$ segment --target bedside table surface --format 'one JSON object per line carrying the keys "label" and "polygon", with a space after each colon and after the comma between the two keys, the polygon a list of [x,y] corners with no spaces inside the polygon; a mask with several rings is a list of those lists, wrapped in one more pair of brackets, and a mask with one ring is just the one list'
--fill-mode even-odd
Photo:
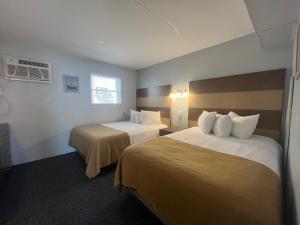
{"label": "bedside table surface", "polygon": [[168,131],[174,133],[172,132],[176,132],[184,130],[184,128],[178,128],[173,127],[169,128],[163,128],[162,130]]}
{"label": "bedside table surface", "polygon": [[183,128],[164,128],[159,130],[159,135],[162,136],[163,136],[174,133],[185,129]]}

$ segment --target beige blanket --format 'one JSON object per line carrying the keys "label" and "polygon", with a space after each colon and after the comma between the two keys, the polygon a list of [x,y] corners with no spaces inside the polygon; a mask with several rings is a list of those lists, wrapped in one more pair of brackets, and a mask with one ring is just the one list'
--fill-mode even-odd
{"label": "beige blanket", "polygon": [[102,125],[96,124],[94,125],[80,126],[73,129],[70,134],[69,141],[69,145],[77,149],[85,159],[87,166],[86,171],[86,175],[90,178],[94,177],[100,173],[100,168],[109,165],[114,162],[118,160],[122,152],[126,147],[130,145],[129,137],[127,133],[111,128]]}
{"label": "beige blanket", "polygon": [[158,215],[165,221],[173,225],[281,225],[281,181],[275,173],[263,165],[246,159],[217,152],[188,144],[166,137],[160,137],[150,141],[130,146],[123,153],[119,161],[115,177],[115,186],[122,186],[134,189],[153,210]]}

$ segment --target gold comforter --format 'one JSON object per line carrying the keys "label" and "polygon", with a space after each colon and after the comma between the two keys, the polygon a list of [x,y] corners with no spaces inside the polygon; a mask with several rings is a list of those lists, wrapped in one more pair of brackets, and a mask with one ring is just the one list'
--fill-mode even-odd
{"label": "gold comforter", "polygon": [[130,140],[128,134],[124,132],[98,124],[93,125],[80,126],[75,128],[71,131],[69,139],[69,145],[77,149],[85,159],[87,166],[86,171],[86,175],[90,178],[94,177],[100,173],[100,168],[109,165],[114,162],[118,160],[122,152],[126,147],[130,145]]}
{"label": "gold comforter", "polygon": [[150,141],[130,146],[123,152],[118,164],[115,179],[115,185],[134,189],[153,210],[158,215],[165,221],[173,225],[281,225],[281,180],[273,171],[261,164],[239,157],[221,153],[188,144],[166,137],[160,137]]}

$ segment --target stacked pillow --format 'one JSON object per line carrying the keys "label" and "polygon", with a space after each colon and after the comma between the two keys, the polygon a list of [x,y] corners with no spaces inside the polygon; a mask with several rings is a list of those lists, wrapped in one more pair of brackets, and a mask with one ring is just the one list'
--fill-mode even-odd
{"label": "stacked pillow", "polygon": [[231,112],[228,114],[231,118],[233,123],[232,130],[231,132],[233,136],[235,136],[239,138],[246,139],[251,137],[255,130],[256,129],[259,118],[259,114],[248,116],[243,117],[233,112]]}
{"label": "stacked pillow", "polygon": [[155,112],[153,111],[149,111],[141,110],[141,120],[142,124],[150,125],[153,124],[161,124],[161,120],[160,111]]}
{"label": "stacked pillow", "polygon": [[199,117],[198,121],[198,125],[204,134],[209,134],[212,132],[218,136],[223,137],[228,137],[232,135],[239,138],[244,139],[250,138],[253,134],[256,128],[260,114],[248,116],[243,117],[231,111],[228,115],[222,115],[215,112],[210,112],[204,111]]}
{"label": "stacked pillow", "polygon": [[212,129],[214,125],[214,122],[216,118],[216,112],[211,112],[203,111],[203,112],[199,117],[198,121],[198,125],[203,132],[203,133],[208,134],[210,134]]}
{"label": "stacked pillow", "polygon": [[137,110],[136,115],[136,123],[141,124],[142,122],[141,112],[138,112]]}
{"label": "stacked pillow", "polygon": [[130,115],[130,121],[135,123],[142,124],[150,125],[153,124],[161,124],[161,120],[160,111],[154,112],[156,111],[149,111],[141,110],[141,112],[135,111],[136,110],[131,110]]}
{"label": "stacked pillow", "polygon": [[137,111],[133,110],[131,110],[130,113],[130,121],[136,123],[137,123]]}
{"label": "stacked pillow", "polygon": [[217,136],[224,137],[229,137],[232,130],[232,120],[230,116],[229,115],[225,115],[217,114],[213,128],[213,133],[217,135]]}

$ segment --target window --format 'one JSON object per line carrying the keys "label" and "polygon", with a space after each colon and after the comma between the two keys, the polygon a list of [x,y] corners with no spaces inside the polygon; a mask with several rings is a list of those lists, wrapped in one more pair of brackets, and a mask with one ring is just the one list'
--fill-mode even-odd
{"label": "window", "polygon": [[95,74],[91,74],[91,98],[92,104],[120,104],[121,102],[121,82],[120,78],[115,78],[103,76]]}

